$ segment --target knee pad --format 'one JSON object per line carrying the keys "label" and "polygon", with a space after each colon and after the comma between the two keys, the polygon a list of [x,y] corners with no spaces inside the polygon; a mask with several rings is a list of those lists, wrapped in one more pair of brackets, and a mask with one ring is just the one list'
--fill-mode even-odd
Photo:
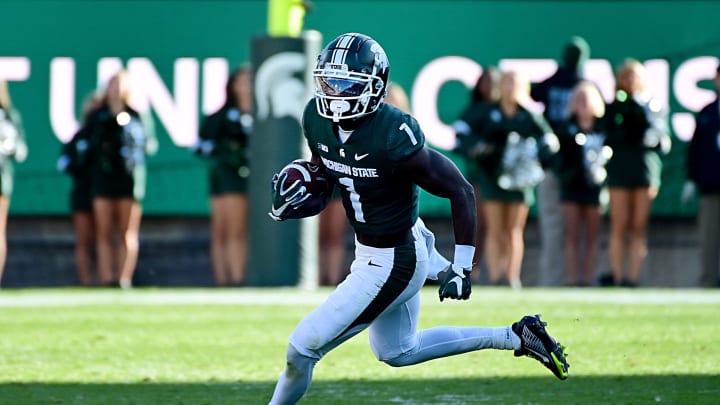
{"label": "knee pad", "polygon": [[410,364],[406,362],[406,357],[405,353],[400,355],[389,359],[380,359],[380,362],[381,361],[388,365],[392,367],[402,367],[407,365]]}
{"label": "knee pad", "polygon": [[289,343],[286,355],[287,363],[287,371],[294,373],[306,373],[310,371],[314,366],[317,362],[317,360],[303,355],[295,349],[295,347]]}

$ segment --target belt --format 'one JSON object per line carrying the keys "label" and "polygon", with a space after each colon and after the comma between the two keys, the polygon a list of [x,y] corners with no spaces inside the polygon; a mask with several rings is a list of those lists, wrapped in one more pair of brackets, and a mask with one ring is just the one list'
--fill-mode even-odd
{"label": "belt", "polygon": [[405,245],[414,242],[414,239],[411,228],[407,230],[395,233],[378,235],[371,235],[359,233],[356,233],[356,237],[359,242],[364,245],[377,248],[390,248]]}

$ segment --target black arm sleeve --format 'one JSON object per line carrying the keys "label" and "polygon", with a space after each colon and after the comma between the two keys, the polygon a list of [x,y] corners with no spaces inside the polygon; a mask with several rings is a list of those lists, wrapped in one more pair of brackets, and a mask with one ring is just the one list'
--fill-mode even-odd
{"label": "black arm sleeve", "polygon": [[407,173],[418,186],[436,196],[450,199],[455,241],[455,244],[475,246],[476,222],[477,222],[473,187],[467,182],[454,163],[446,157],[438,152],[427,148],[423,148],[402,163],[400,168],[402,172]]}

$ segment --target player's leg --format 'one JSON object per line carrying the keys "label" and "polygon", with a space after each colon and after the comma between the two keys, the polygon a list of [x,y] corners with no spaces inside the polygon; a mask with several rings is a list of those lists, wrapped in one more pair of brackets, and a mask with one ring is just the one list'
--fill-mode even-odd
{"label": "player's leg", "polygon": [[435,359],[488,348],[513,350],[520,349],[520,338],[508,327],[491,328],[487,327],[459,327],[441,326],[427,329],[418,332],[417,328],[420,300],[418,292],[412,298],[378,317],[369,328],[369,334],[372,348],[378,360],[395,367],[407,366]]}
{"label": "player's leg", "polygon": [[287,348],[286,359],[286,367],[279,379],[275,387],[272,398],[269,403],[271,405],[294,404],[301,399],[309,387],[312,379],[313,368],[319,359],[306,356],[299,353],[291,343]]}
{"label": "player's leg", "polygon": [[569,365],[565,359],[564,347],[548,334],[545,328],[546,324],[540,321],[539,316],[527,316],[508,327],[458,327],[440,326],[416,332],[420,304],[419,291],[410,298],[404,302],[402,298],[398,300],[399,304],[389,308],[370,325],[369,334],[373,351],[378,359],[394,367],[408,366],[430,360],[488,348],[496,349],[513,350],[516,356],[528,356],[537,360],[561,379],[567,378]]}
{"label": "player's leg", "polygon": [[[313,365],[330,351],[363,330],[392,304],[399,301],[399,297],[409,288],[414,288],[416,292],[425,280],[426,274],[415,275],[416,254],[415,243],[396,248],[382,249],[367,247],[356,242],[355,259],[351,267],[351,273],[328,297],[325,302],[315,309],[302,320],[291,334],[286,367],[275,388],[271,404],[280,404],[295,403],[310,387]],[[413,279],[421,279],[415,287],[410,286]]]}

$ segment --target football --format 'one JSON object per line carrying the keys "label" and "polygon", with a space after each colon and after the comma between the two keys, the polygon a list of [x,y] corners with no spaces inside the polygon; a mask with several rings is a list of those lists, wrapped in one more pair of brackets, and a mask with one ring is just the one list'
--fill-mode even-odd
{"label": "football", "polygon": [[297,159],[283,167],[279,174],[283,182],[282,188],[286,189],[296,183],[295,182],[300,181],[310,195],[310,197],[294,210],[290,211],[286,218],[291,219],[303,218],[315,215],[319,213],[324,209],[328,202],[332,193],[332,186],[325,174],[323,167],[307,160]]}

